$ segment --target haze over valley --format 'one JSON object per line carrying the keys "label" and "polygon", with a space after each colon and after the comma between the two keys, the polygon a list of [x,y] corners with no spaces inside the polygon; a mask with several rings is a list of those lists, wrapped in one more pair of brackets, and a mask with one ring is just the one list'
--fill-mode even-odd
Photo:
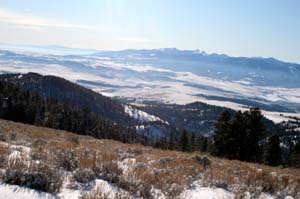
{"label": "haze over valley", "polygon": [[[15,51],[2,50],[0,55],[1,73],[7,73],[11,72],[20,73],[34,72],[46,75],[53,75],[65,78],[105,95],[121,98],[125,98],[132,103],[142,105],[144,101],[156,101],[167,103],[187,104],[192,102],[199,101],[214,105],[222,106],[238,110],[256,106],[261,108],[266,116],[277,123],[287,119],[279,115],[294,116],[299,116],[300,108],[300,64],[283,62],[272,58],[260,58],[232,57],[222,54],[210,54],[197,50],[188,50],[168,49],[108,51],[101,51],[90,53],[91,50],[78,49],[79,55],[67,54],[74,53],[75,49],[61,48],[55,47],[54,55],[47,53],[53,48],[35,46],[36,49],[40,49],[39,53],[33,52],[32,47],[14,46]],[[6,50],[9,46],[2,46]],[[56,55],[59,53],[64,55]]]}

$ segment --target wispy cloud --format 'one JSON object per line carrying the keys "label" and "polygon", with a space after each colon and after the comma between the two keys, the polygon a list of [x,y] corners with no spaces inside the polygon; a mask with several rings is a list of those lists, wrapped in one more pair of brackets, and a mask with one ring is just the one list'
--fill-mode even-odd
{"label": "wispy cloud", "polygon": [[76,24],[69,23],[62,21],[48,19],[37,17],[27,14],[19,13],[7,10],[0,9],[0,22],[10,24],[21,26],[38,27],[43,27],[62,28],[79,29],[90,30],[97,29],[97,27],[88,25]]}

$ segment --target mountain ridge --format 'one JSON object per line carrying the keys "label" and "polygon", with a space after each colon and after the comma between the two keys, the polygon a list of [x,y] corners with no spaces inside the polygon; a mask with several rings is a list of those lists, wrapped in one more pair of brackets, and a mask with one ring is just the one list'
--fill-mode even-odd
{"label": "mountain ridge", "polygon": [[[133,51],[138,52],[142,51],[149,52],[153,51],[172,52],[190,52],[195,54],[199,54],[205,56],[214,56],[232,58],[239,58],[258,59],[262,59],[283,62],[287,64],[296,64],[300,66],[300,63],[293,61],[282,60],[275,57],[269,56],[270,57],[252,56],[241,56],[231,55],[224,53],[207,53],[206,51],[196,48],[198,49],[180,49],[175,47],[157,48],[136,48],[138,49],[130,48],[126,49],[110,50],[106,49],[106,50],[83,48],[72,47],[57,45],[58,44],[40,45],[30,45],[22,44],[24,45],[16,44],[12,44],[8,43],[0,42],[0,49],[5,50],[12,50],[12,49],[16,50],[18,49],[30,52],[31,50],[29,49],[40,49],[41,51],[49,49],[55,50],[60,50],[65,51],[70,53],[65,53],[61,55],[81,55],[79,54],[72,54],[72,52],[81,51],[86,53],[83,54],[96,54],[104,52],[124,52]],[[33,51],[36,52],[36,50]]]}

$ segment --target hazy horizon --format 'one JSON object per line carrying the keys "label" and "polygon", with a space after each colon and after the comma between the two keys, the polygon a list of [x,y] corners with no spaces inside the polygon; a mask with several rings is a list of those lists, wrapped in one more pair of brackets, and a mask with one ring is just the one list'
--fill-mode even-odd
{"label": "hazy horizon", "polygon": [[273,57],[284,61],[300,63],[300,26],[298,22],[300,14],[297,10],[300,6],[300,2],[295,0],[281,1],[260,1],[242,2],[233,0],[229,1],[169,1],[133,1],[127,2],[120,0],[113,1],[101,0],[82,1],[78,0],[72,1],[62,1],[54,0],[47,3],[35,0],[30,0],[22,2],[15,0],[0,0],[0,42],[25,45],[56,45],[75,48],[102,50],[143,49],[174,48],[188,50],[199,49],[208,53],[226,54],[237,57]]}
{"label": "hazy horizon", "polygon": [[[215,54],[220,55],[224,55],[235,58],[243,57],[246,58],[254,58],[271,59],[275,59],[283,62],[295,64],[300,64],[300,62],[281,59],[277,57],[254,56],[240,56],[224,53],[219,52],[219,53],[212,52],[208,52],[201,49],[183,49],[175,47],[170,47],[150,48],[133,48],[113,49],[105,49],[85,48],[79,48],[67,46],[56,44],[41,45],[27,44],[22,44],[10,43],[0,42],[0,49],[5,50],[11,51],[17,50],[17,46],[26,46],[40,48],[45,48],[49,47],[49,48],[53,47],[71,49],[77,50],[92,51],[99,52],[104,51],[102,52],[109,51],[116,51],[135,50],[151,50],[170,49],[175,49],[181,51],[198,51],[202,53],[204,53],[208,55]],[[16,46],[16,48],[14,49],[8,49],[2,48],[2,46],[1,45]],[[58,54],[65,55],[71,55],[70,53],[49,53],[51,54],[56,55],[54,54],[60,55]],[[41,53],[44,53],[44,52],[41,51]],[[23,51],[26,52],[26,51],[27,50]],[[30,52],[29,49],[28,52]],[[50,54],[48,53],[46,53],[46,54]]]}

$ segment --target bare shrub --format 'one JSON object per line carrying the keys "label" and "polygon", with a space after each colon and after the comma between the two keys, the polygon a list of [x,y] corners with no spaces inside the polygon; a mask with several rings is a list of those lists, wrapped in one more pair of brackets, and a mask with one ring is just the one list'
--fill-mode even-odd
{"label": "bare shrub", "polygon": [[47,158],[47,153],[46,149],[40,146],[41,147],[31,148],[31,159],[34,160],[40,160],[45,161]]}
{"label": "bare shrub", "polygon": [[35,167],[33,167],[29,170],[24,172],[24,169],[19,170],[17,169],[7,169],[5,173],[3,178],[3,182],[16,185],[27,187],[29,188],[38,190],[55,194],[59,192],[63,182],[60,171],[54,168],[51,168],[45,165],[41,166]]}
{"label": "bare shrub", "polygon": [[150,199],[154,199],[151,193],[151,185],[148,185],[144,183],[143,183],[138,186],[137,195],[139,197]]}
{"label": "bare shrub", "polygon": [[159,163],[164,165],[165,164],[169,162],[174,160],[174,158],[170,157],[163,157],[158,160]]}
{"label": "bare shrub", "polygon": [[74,171],[73,176],[76,181],[82,183],[86,183],[91,181],[95,179],[96,177],[94,171],[90,169],[78,169]]}
{"label": "bare shrub", "polygon": [[135,156],[141,155],[143,152],[141,148],[128,148],[128,150],[126,152],[130,154],[133,154]]}
{"label": "bare shrub", "polygon": [[11,141],[15,141],[17,136],[17,133],[13,132],[10,132],[9,135]]}
{"label": "bare shrub", "polygon": [[183,188],[177,184],[173,183],[169,188],[166,194],[169,198],[177,198],[179,194],[183,191]]}
{"label": "bare shrub", "polygon": [[77,167],[78,169],[79,162],[78,158],[75,153],[71,150],[62,150],[58,152],[57,157],[57,162],[58,166],[64,169],[65,170],[70,171],[74,171]]}
{"label": "bare shrub", "polygon": [[40,147],[44,147],[48,142],[46,140],[42,139],[36,139],[31,145],[31,147],[35,147],[33,148],[37,147],[35,148]]}
{"label": "bare shrub", "polygon": [[7,135],[3,134],[0,134],[0,141],[4,142],[8,142],[8,138]]}
{"label": "bare shrub", "polygon": [[86,149],[83,151],[81,151],[77,153],[79,157],[78,160],[79,158],[79,164],[80,168],[94,168],[96,165],[97,158],[96,157],[96,152],[94,150]]}
{"label": "bare shrub", "polygon": [[5,155],[0,155],[0,168],[6,168],[7,164],[7,156]]}
{"label": "bare shrub", "polygon": [[208,168],[210,168],[211,164],[211,162],[207,156],[206,156],[194,155],[196,156],[191,157],[200,164],[202,165],[205,170]]}
{"label": "bare shrub", "polygon": [[8,150],[8,147],[4,145],[1,144],[0,147],[0,153],[1,155],[6,154],[7,154]]}
{"label": "bare shrub", "polygon": [[0,146],[0,168],[6,167],[7,166],[7,162],[8,158],[7,160],[8,154],[8,147],[1,145]]}
{"label": "bare shrub", "polygon": [[100,170],[99,177],[104,180],[108,181],[112,183],[118,183],[120,180],[120,176],[122,176],[122,170],[119,168],[117,163],[115,162],[107,162],[103,164]]}
{"label": "bare shrub", "polygon": [[78,137],[79,136],[72,136],[68,138],[68,141],[75,143],[77,145],[81,144],[80,143],[80,141]]}
{"label": "bare shrub", "polygon": [[3,181],[4,176],[5,172],[6,171],[0,170],[0,181]]}
{"label": "bare shrub", "polygon": [[119,192],[115,194],[114,199],[130,199],[132,198]]}
{"label": "bare shrub", "polygon": [[108,194],[104,192],[104,191],[103,187],[99,186],[101,187],[98,187],[90,193],[86,193],[79,199],[109,199]]}

